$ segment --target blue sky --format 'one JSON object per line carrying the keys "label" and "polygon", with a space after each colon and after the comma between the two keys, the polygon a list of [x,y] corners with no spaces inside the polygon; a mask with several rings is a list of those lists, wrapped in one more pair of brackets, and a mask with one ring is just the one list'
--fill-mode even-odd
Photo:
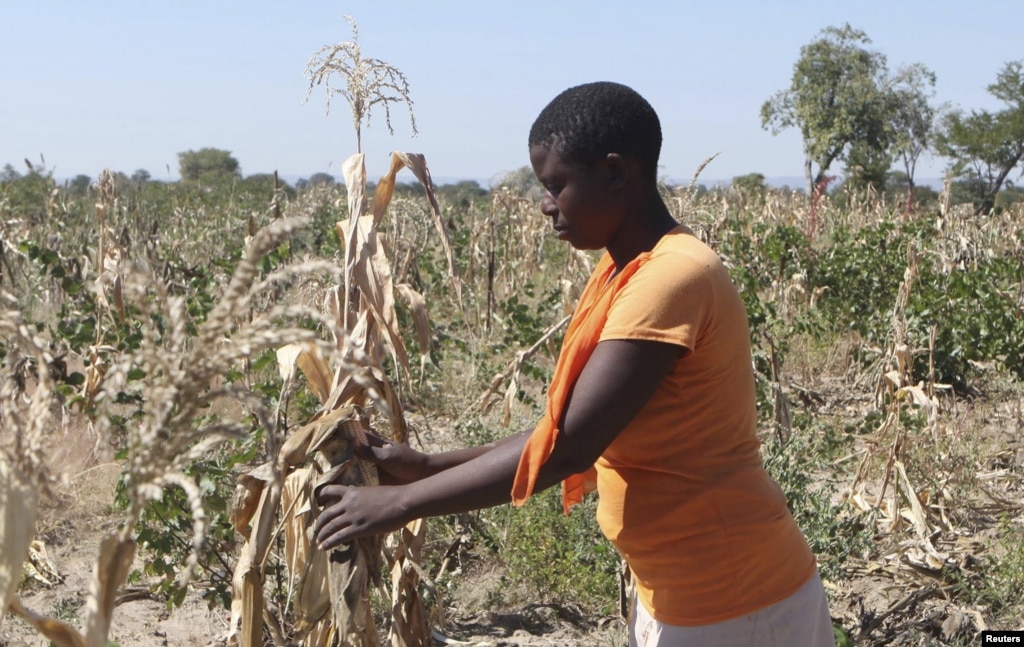
{"label": "blue sky", "polygon": [[[424,152],[434,177],[487,179],[527,164],[526,135],[536,113],[563,88],[591,80],[613,80],[631,85],[649,100],[661,116],[664,134],[661,175],[686,180],[707,156],[721,154],[703,173],[705,179],[722,179],[757,171],[770,177],[802,175],[802,145],[796,130],[775,137],[760,127],[759,108],[766,99],[788,85],[799,50],[826,26],[847,23],[865,31],[893,67],[920,61],[937,74],[936,100],[971,109],[999,107],[985,90],[1006,61],[1024,59],[1024,4],[1021,0],[935,1],[887,0],[805,1],[533,0],[500,1],[300,0],[182,0],[172,3],[135,1],[0,0],[0,164],[44,160],[59,178],[83,173],[95,178],[104,167],[129,173],[143,167],[157,179],[177,178],[177,152],[210,146],[233,151],[245,175],[276,170],[288,177],[323,171],[337,175],[341,162],[356,149],[348,107],[339,96],[326,117],[324,92],[317,88],[304,106],[307,83],[301,72],[319,46],[352,39],[344,14],[357,20],[363,54],[399,66],[410,82],[420,136],[413,138],[403,106],[393,111],[394,136],[388,136],[382,114],[376,114],[362,141],[371,178],[385,172],[389,150]],[[918,177],[941,175],[942,160],[924,161]]]}

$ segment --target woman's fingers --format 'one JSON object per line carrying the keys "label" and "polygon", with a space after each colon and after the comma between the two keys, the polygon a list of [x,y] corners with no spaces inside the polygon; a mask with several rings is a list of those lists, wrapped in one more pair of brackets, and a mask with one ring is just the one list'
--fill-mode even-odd
{"label": "woman's fingers", "polygon": [[313,532],[316,544],[322,549],[332,548],[345,542],[343,537],[337,534],[352,524],[346,520],[344,497],[349,488],[342,485],[325,485],[316,493],[317,503],[323,508],[314,525]]}
{"label": "woman's fingers", "polygon": [[347,531],[351,529],[351,524],[342,510],[336,515],[330,514],[332,509],[344,505],[340,503],[325,510],[318,519],[317,527],[315,529],[315,542],[320,550],[328,550],[350,541]]}
{"label": "woman's fingers", "polygon": [[316,502],[322,509],[341,500],[349,487],[344,485],[330,483],[318,486],[314,492]]}
{"label": "woman's fingers", "polygon": [[317,492],[316,499],[324,508],[317,518],[312,531],[319,549],[329,549],[362,537],[381,534],[401,528],[407,521],[401,505],[395,505],[396,488],[384,486],[371,486],[355,487],[339,485],[325,485]]}

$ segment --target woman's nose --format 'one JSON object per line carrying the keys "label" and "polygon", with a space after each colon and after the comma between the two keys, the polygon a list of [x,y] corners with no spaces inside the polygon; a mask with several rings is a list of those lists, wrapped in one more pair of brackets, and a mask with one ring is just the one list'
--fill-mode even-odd
{"label": "woman's nose", "polygon": [[546,192],[541,201],[541,212],[546,216],[553,217],[558,214],[558,210],[554,200]]}

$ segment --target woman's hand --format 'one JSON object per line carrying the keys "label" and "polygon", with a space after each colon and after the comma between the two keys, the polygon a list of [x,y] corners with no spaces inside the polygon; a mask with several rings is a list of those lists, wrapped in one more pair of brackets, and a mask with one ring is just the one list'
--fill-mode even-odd
{"label": "woman's hand", "polygon": [[332,484],[320,487],[316,494],[317,503],[324,508],[317,519],[314,528],[315,543],[322,550],[327,550],[362,537],[382,534],[402,528],[410,520],[407,509],[400,503],[402,486],[349,486]]}
{"label": "woman's hand", "polygon": [[367,432],[366,437],[368,444],[356,444],[354,448],[356,456],[360,459],[375,463],[379,469],[382,484],[405,484],[419,480],[429,475],[426,469],[428,455],[415,450],[406,444],[388,441]]}

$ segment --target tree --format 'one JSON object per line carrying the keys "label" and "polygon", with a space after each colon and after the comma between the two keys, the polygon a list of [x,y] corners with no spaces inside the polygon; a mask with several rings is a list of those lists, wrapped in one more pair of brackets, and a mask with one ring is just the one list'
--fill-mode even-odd
{"label": "tree", "polygon": [[835,161],[845,159],[848,152],[855,144],[858,148],[856,160],[876,162],[881,152],[889,147],[889,130],[886,117],[891,101],[888,91],[886,56],[863,47],[871,42],[864,32],[851,28],[848,24],[841,28],[829,27],[823,30],[818,38],[801,48],[801,55],[795,65],[790,87],[776,94],[761,106],[762,127],[776,134],[791,127],[798,127],[803,137],[807,188],[813,199],[816,189],[825,183],[828,170]]}
{"label": "tree", "polygon": [[435,191],[439,201],[445,204],[453,206],[462,211],[468,210],[472,204],[488,198],[488,192],[476,180],[463,180],[453,184],[447,184],[437,187]]}
{"label": "tree", "polygon": [[273,198],[276,191],[282,191],[285,196],[289,197],[294,197],[295,193],[291,186],[286,182],[279,179],[275,173],[260,173],[247,176],[239,183],[243,191],[260,200],[268,202]]}
{"label": "tree", "polygon": [[91,179],[88,175],[82,174],[78,174],[68,183],[67,187],[74,196],[85,196],[91,184]]}
{"label": "tree", "polygon": [[335,177],[325,172],[317,172],[310,176],[308,180],[308,184],[314,186],[322,185],[325,186],[330,186],[337,183]]}
{"label": "tree", "polygon": [[997,75],[996,82],[988,86],[988,92],[1007,106],[999,112],[973,111],[969,114],[959,110],[947,113],[937,138],[936,147],[939,152],[952,160],[950,171],[954,176],[963,180],[965,186],[971,187],[977,214],[987,213],[993,208],[998,194],[1012,173],[1024,159],[1024,61],[1007,62]]}
{"label": "tree", "polygon": [[140,168],[134,171],[130,177],[131,181],[139,185],[143,184],[149,181],[152,177],[148,170]]}
{"label": "tree", "polygon": [[231,155],[230,151],[213,148],[203,148],[198,151],[189,150],[178,154],[179,162],[179,172],[183,180],[216,183],[233,180],[241,177],[239,162]]}
{"label": "tree", "polygon": [[916,64],[901,69],[897,74],[897,83],[893,89],[895,101],[892,116],[893,151],[897,160],[902,163],[907,183],[907,212],[912,211],[915,199],[915,183],[914,178],[917,162],[921,155],[931,147],[937,111],[929,100],[934,96],[935,74],[922,65]]}
{"label": "tree", "polygon": [[0,173],[0,182],[8,183],[16,180],[22,176],[10,163],[6,163]]}
{"label": "tree", "polygon": [[767,190],[766,179],[762,173],[751,173],[741,176],[737,176],[732,179],[732,186],[745,196],[759,201],[763,200]]}

